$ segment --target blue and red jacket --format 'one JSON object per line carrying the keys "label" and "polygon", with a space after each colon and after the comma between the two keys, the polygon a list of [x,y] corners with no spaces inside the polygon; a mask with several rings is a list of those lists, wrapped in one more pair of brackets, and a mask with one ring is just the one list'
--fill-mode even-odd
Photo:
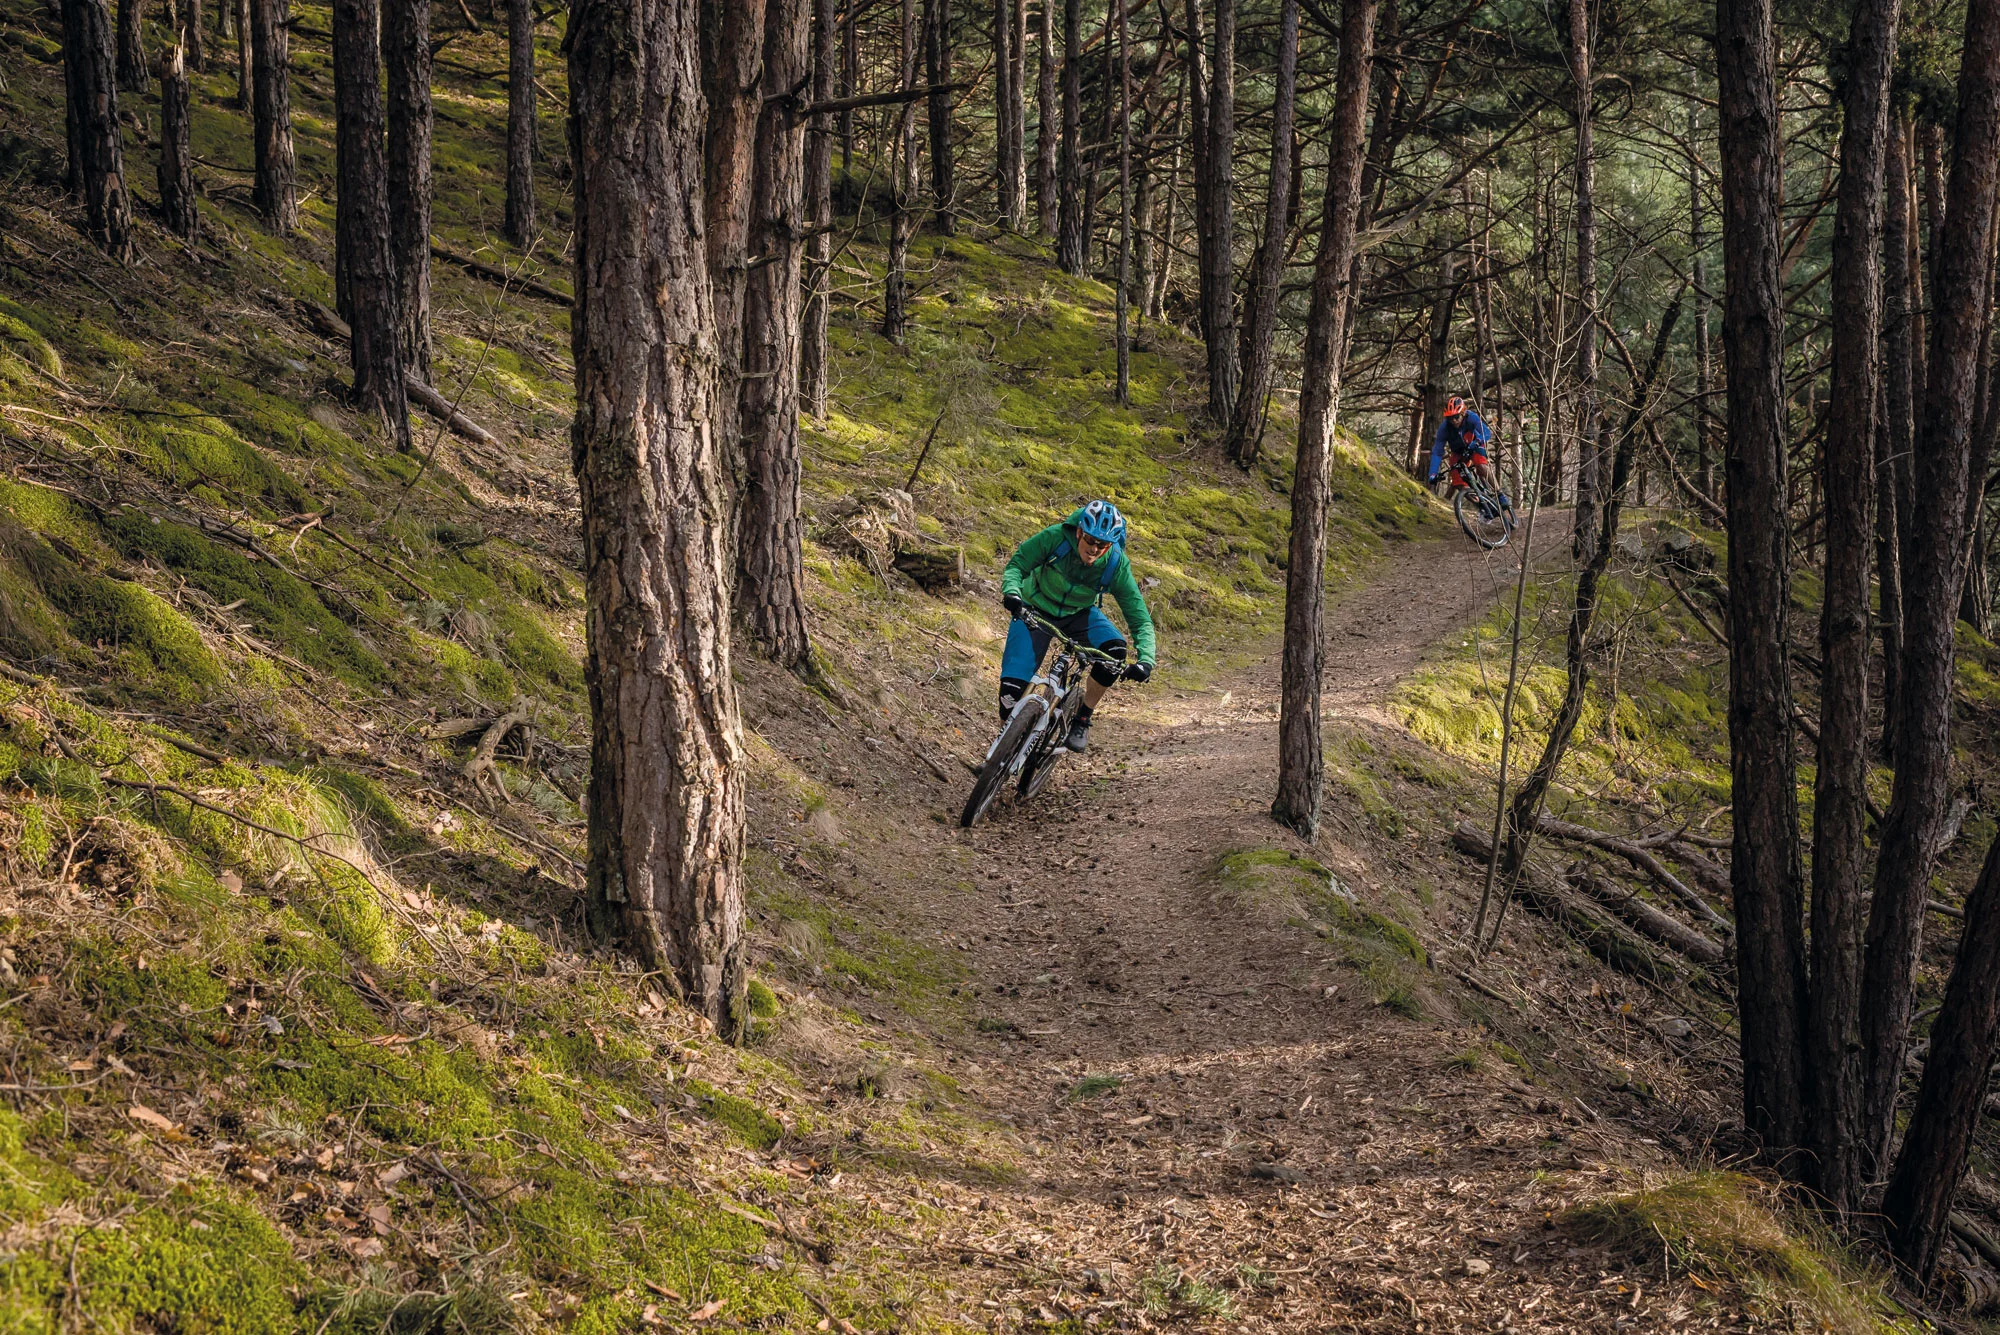
{"label": "blue and red jacket", "polygon": [[1442,471],[1447,450],[1463,459],[1485,454],[1485,446],[1492,438],[1491,430],[1475,410],[1468,407],[1459,422],[1447,417],[1440,421],[1431,453],[1429,480],[1435,481]]}

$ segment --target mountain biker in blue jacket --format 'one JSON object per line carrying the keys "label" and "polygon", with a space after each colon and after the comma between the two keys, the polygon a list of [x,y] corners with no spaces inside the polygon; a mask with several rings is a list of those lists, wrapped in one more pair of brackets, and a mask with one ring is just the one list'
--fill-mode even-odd
{"label": "mountain biker in blue jacket", "polygon": [[1502,507],[1511,508],[1511,500],[1500,489],[1486,447],[1492,436],[1491,430],[1479,415],[1461,397],[1453,396],[1448,401],[1433,444],[1428,482],[1435,483],[1443,473],[1447,455],[1460,467],[1472,470],[1499,499]]}
{"label": "mountain biker in blue jacket", "polygon": [[1107,689],[1122,678],[1144,683],[1153,671],[1156,649],[1154,624],[1124,551],[1125,521],[1111,501],[1094,500],[1020,544],[1002,573],[1002,600],[1012,617],[1002,659],[999,710],[1003,727],[1036,674],[1051,642],[1051,632],[1024,621],[1023,612],[1032,611],[1074,640],[1088,644],[1122,663],[1128,650],[1126,639],[1097,605],[1102,594],[1109,592],[1118,605],[1137,648],[1136,661],[1123,667],[1098,662],[1091,667],[1083,705],[1072,724],[1065,744],[1072,752],[1086,751],[1093,711]]}

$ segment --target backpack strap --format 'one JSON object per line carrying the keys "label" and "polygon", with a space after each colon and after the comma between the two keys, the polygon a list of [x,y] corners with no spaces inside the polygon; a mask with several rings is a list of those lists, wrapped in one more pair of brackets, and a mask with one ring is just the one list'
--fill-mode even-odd
{"label": "backpack strap", "polygon": [[[1097,592],[1099,597],[1109,590],[1110,585],[1126,558],[1122,543],[1113,544],[1112,558],[1106,562],[1105,572],[1101,575]],[[1071,554],[1074,550],[1072,542],[1066,538],[1061,542],[1041,565],[1049,565]]]}

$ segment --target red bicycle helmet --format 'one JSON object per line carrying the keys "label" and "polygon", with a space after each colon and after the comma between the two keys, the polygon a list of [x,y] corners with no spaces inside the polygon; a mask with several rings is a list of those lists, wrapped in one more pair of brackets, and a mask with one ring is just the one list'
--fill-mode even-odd
{"label": "red bicycle helmet", "polygon": [[1463,398],[1457,396],[1453,396],[1448,399],[1445,409],[1445,416],[1455,418],[1464,414],[1467,410],[1467,406]]}

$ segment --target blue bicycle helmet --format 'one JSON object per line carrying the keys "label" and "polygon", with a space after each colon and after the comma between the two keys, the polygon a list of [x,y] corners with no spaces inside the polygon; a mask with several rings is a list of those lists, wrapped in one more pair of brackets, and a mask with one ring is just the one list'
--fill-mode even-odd
{"label": "blue bicycle helmet", "polygon": [[1100,541],[1116,545],[1123,542],[1126,532],[1126,522],[1114,503],[1101,499],[1092,501],[1072,513],[1071,521],[1078,531]]}

